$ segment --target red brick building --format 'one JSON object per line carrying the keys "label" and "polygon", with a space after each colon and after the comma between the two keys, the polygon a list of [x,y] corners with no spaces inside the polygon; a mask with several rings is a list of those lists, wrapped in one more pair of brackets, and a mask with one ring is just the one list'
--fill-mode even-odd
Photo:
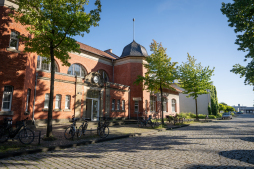
{"label": "red brick building", "polygon": [[[76,53],[69,53],[71,66],[69,67],[62,65],[59,59],[55,58],[56,67],[53,112],[53,118],[56,122],[69,119],[73,115],[96,121],[100,116],[104,116],[116,118],[133,118],[137,117],[137,112],[141,112],[139,116],[161,113],[160,98],[159,94],[153,94],[142,90],[142,87],[133,84],[138,75],[144,75],[146,71],[142,64],[146,62],[147,52],[144,47],[133,41],[123,49],[122,55],[119,57],[112,53],[112,49],[102,51],[84,44],[80,43],[80,54]],[[23,53],[24,45],[21,39],[17,38],[19,34],[29,36],[24,26],[18,23],[8,16],[10,10],[8,6],[16,5],[6,0],[0,0],[0,103],[0,121],[5,117],[12,117],[14,121],[23,119],[27,117],[31,120],[39,121],[43,121],[47,119],[50,83],[50,65],[43,62],[43,57],[33,53]],[[179,91],[173,91],[166,89],[164,91],[164,115],[171,115],[180,112],[179,107]]]}

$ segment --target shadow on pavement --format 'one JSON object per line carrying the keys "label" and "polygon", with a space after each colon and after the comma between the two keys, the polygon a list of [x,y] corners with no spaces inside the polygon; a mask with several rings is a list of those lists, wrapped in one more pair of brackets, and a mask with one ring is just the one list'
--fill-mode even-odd
{"label": "shadow on pavement", "polygon": [[254,164],[254,150],[233,150],[229,151],[222,151],[218,154],[220,155],[228,158],[237,160],[245,162],[250,164]]}

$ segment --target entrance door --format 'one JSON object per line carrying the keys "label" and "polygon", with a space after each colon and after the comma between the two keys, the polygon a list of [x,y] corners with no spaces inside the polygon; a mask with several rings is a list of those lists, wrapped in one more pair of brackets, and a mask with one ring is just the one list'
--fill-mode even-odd
{"label": "entrance door", "polygon": [[99,116],[99,112],[98,109],[99,111],[98,106],[99,108],[98,104],[98,100],[92,99],[92,104],[91,119],[93,121],[97,121]]}

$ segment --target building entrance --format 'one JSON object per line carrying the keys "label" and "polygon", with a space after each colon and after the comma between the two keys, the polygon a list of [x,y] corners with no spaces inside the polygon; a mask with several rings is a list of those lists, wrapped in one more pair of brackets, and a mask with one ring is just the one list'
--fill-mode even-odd
{"label": "building entrance", "polygon": [[88,99],[86,100],[87,106],[87,112],[89,117],[90,115],[91,121],[97,121],[99,116],[99,100],[97,99]]}

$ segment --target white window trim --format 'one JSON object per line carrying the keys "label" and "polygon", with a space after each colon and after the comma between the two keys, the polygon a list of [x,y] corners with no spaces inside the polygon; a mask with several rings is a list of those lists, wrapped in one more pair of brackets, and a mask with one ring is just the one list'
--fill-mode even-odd
{"label": "white window trim", "polygon": [[[60,109],[61,107],[61,95],[59,94],[56,95],[55,104],[55,109]],[[57,99],[57,96],[59,96],[59,99]],[[58,105],[58,103],[59,103],[59,104]]]}
{"label": "white window trim", "polygon": [[27,89],[27,97],[26,104],[26,108],[25,112],[28,112],[29,104],[31,92],[31,89]]}
{"label": "white window trim", "polygon": [[[139,112],[139,101],[135,101],[135,103],[134,103],[134,112]],[[137,111],[136,110],[135,107],[136,107],[136,105],[137,105]],[[136,103],[137,103],[137,104]]]}
{"label": "white window trim", "polygon": [[[47,93],[45,95],[44,108],[47,109],[48,109],[50,97],[50,95],[51,94]],[[46,103],[47,100],[48,101],[48,105],[47,107],[45,103]],[[46,96],[48,95],[48,99],[46,99],[47,97]]]}
{"label": "white window trim", "polygon": [[70,95],[66,95],[65,100],[65,109],[69,110],[70,108],[70,99],[71,99]]}
{"label": "white window trim", "polygon": [[[38,66],[37,64],[37,67],[37,69],[47,71],[51,71],[51,61],[49,64],[49,70],[42,69],[42,62],[44,57],[40,56],[37,57],[37,63],[38,64],[38,58],[39,57],[40,57],[39,61],[40,59],[39,69]],[[55,60],[55,69],[56,69],[58,70],[54,72],[59,72],[59,68],[57,63],[56,62]]]}
{"label": "white window trim", "polygon": [[115,110],[115,99],[112,99],[112,110]]}
{"label": "white window trim", "polygon": [[2,102],[2,109],[0,110],[5,111],[11,111],[12,99],[13,91],[13,87],[12,86],[8,86],[12,88],[12,92],[8,92],[9,95],[10,93],[10,104],[9,109],[5,109],[3,108],[4,98],[4,94],[8,93],[4,91],[3,93]]}
{"label": "white window trim", "polygon": [[125,100],[122,100],[122,110],[125,110]]}
{"label": "white window trim", "polygon": [[[18,50],[19,44],[19,38],[14,38],[10,35],[9,49],[10,48]],[[12,39],[17,40],[16,47],[10,46],[11,44]],[[18,35],[19,37],[20,33],[18,31],[12,30],[10,31],[12,32],[16,32]]]}
{"label": "white window trim", "polygon": [[[155,96],[151,96],[150,98],[152,97],[152,100],[150,99],[150,112],[156,112],[156,97]],[[152,108],[153,108],[153,109],[152,110]]]}
{"label": "white window trim", "polygon": [[163,109],[163,112],[168,112],[167,111],[167,98],[163,97],[163,104],[165,103],[165,106],[163,105],[163,108],[165,108],[165,111]]}
{"label": "white window trim", "polygon": [[98,72],[99,74],[101,70],[102,73],[101,74],[104,81],[105,79],[105,75],[107,77],[107,81],[105,82],[109,82],[109,78],[108,75],[105,70],[102,69],[98,70]]}
{"label": "white window trim", "polygon": [[[72,66],[72,70],[73,74],[68,74],[70,75],[71,75],[75,76],[74,72],[74,68],[75,66],[73,65],[79,65],[80,67],[80,72],[79,70],[80,75],[83,74],[81,72],[83,67],[84,71],[84,76],[78,76],[76,77],[84,77],[88,74],[87,73],[85,69],[81,64],[75,63],[70,66]],[[69,70],[70,67],[69,67],[67,71],[67,75]]]}
{"label": "white window trim", "polygon": [[[175,99],[172,99],[171,102],[172,112],[173,112],[177,112],[175,111],[176,109],[176,100]],[[173,100],[175,101],[174,106],[173,105]],[[174,107],[174,111],[173,111],[173,107]]]}

